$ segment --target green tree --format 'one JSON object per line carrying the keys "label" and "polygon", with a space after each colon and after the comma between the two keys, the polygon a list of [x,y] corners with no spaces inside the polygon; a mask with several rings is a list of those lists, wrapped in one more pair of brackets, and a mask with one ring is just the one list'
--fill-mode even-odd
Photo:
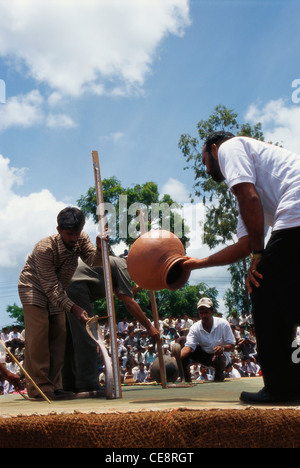
{"label": "green tree", "polygon": [[[216,312],[218,311],[219,304],[217,299],[218,293],[217,289],[210,287],[204,283],[200,283],[196,285],[187,284],[179,290],[173,291],[165,289],[160,291],[156,291],[155,295],[156,299],[159,316],[162,319],[172,316],[176,317],[185,315],[185,313],[191,316],[196,315],[196,307],[198,302],[201,297],[208,297],[212,299]],[[149,291],[145,290],[141,290],[136,294],[135,298],[148,318],[152,319],[151,301]],[[116,320],[120,322],[126,315],[131,320],[129,313],[122,302],[115,298],[115,308]],[[106,299],[102,299],[95,302],[94,311],[100,317],[106,318]]]}
{"label": "green tree", "polygon": [[13,305],[8,305],[6,309],[6,311],[11,318],[15,320],[16,325],[24,326],[24,319],[23,308],[16,305],[18,304],[14,303]]}
{"label": "green tree", "polygon": [[191,316],[196,314],[196,307],[198,302],[201,297],[208,297],[212,299],[216,313],[218,310],[219,304],[217,299],[218,293],[217,289],[210,287],[204,283],[200,283],[196,285],[190,285],[188,282],[184,287],[179,290],[173,291],[167,290],[157,291],[157,299],[161,317],[165,318],[169,316],[183,316],[185,313]]}
{"label": "green tree", "polygon": [[[227,131],[236,135],[247,136],[263,141],[264,139],[260,122],[252,127],[247,123],[239,124],[237,119],[238,114],[222,105],[218,105],[213,111],[207,120],[201,120],[197,125],[197,137],[193,137],[188,134],[182,134],[179,141],[179,146],[187,163],[186,169],[192,169],[195,175],[194,180],[193,193],[190,197],[202,197],[202,200],[206,207],[206,221],[204,227],[204,243],[212,249],[219,245],[226,245],[236,242],[236,234],[238,213],[238,209],[236,200],[229,190],[225,182],[219,184],[215,182],[206,173],[206,168],[202,161],[202,148],[205,141],[210,134],[217,131]],[[239,312],[246,310],[249,314],[250,308],[250,303],[248,294],[245,287],[245,276],[246,278],[249,262],[247,258],[241,261],[229,266],[232,286],[225,296],[225,303],[229,310],[233,307]]]}

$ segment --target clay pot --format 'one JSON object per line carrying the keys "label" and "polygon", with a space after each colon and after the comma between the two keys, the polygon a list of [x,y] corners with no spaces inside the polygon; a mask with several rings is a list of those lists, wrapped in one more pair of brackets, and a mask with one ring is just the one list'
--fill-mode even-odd
{"label": "clay pot", "polygon": [[127,265],[128,271],[133,281],[142,288],[154,291],[165,289],[176,290],[184,286],[189,278],[190,272],[183,269],[181,265],[184,260],[185,254],[184,248],[178,237],[168,231],[160,230],[151,230],[138,238],[133,244],[129,252],[127,260]]}

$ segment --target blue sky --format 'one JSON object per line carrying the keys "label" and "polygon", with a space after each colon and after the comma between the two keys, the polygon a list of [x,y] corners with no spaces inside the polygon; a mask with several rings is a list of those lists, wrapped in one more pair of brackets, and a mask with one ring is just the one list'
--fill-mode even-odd
{"label": "blue sky", "polygon": [[[217,104],[222,104],[238,113],[240,122],[261,123],[267,139],[280,142],[294,151],[300,152],[300,104],[292,98],[294,80],[300,79],[299,56],[300,33],[299,26],[300,1],[228,0],[108,0],[42,0],[0,0],[0,77],[6,84],[6,102],[0,106],[0,228],[2,243],[0,247],[0,326],[11,323],[5,311],[7,305],[16,302],[20,305],[17,293],[18,276],[27,255],[40,238],[55,232],[57,212],[67,204],[72,204],[94,184],[91,151],[98,150],[102,177],[116,176],[126,186],[153,180],[158,184],[161,194],[168,190],[175,200],[187,203],[193,182],[193,172],[184,170],[185,162],[177,143],[182,133],[196,134],[196,123],[208,117]],[[192,281],[205,281],[218,287],[222,299],[229,278],[224,269],[193,273]],[[199,239],[194,239],[189,251],[191,255],[199,256],[208,254]],[[87,225],[93,237],[94,227]]]}

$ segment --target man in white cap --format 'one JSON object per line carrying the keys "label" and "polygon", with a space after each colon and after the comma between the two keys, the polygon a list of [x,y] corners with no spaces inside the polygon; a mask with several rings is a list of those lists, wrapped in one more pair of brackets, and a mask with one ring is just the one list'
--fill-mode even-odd
{"label": "man in white cap", "polygon": [[190,381],[190,365],[191,361],[200,363],[208,367],[213,367],[215,370],[215,381],[223,381],[226,365],[229,360],[229,353],[234,350],[235,343],[235,339],[231,330],[229,323],[224,319],[214,316],[214,307],[211,299],[204,297],[197,303],[197,308],[200,320],[195,323],[190,329],[184,346],[181,351],[181,355],[186,381]]}

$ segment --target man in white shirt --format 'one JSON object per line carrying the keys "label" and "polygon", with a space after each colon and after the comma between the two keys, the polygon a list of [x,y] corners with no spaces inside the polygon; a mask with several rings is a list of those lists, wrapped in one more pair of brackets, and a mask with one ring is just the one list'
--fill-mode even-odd
{"label": "man in white shirt", "polygon": [[141,362],[139,363],[139,367],[137,371],[134,375],[134,378],[135,382],[141,383],[142,382],[146,382],[148,378],[149,374],[149,373],[145,368],[145,364]]}
{"label": "man in white shirt", "polygon": [[[300,156],[285,149],[246,137],[235,137],[230,133],[218,132],[208,138],[203,148],[202,157],[208,173],[218,183],[225,181],[237,199],[239,210],[238,226],[237,230],[238,242],[204,259],[188,258],[184,265],[189,270],[230,264],[247,257],[251,253],[251,263],[246,281],[247,288],[252,298],[253,316],[257,340],[257,346],[265,387],[257,393],[242,392],[240,399],[248,403],[263,403],[292,402],[300,398],[300,365],[292,361],[292,344],[295,334],[295,327],[300,321],[298,297],[300,250]],[[273,228],[271,237],[265,247],[265,236],[267,227]],[[277,372],[278,367],[285,369],[286,379],[278,379]],[[273,355],[273,341],[277,343],[276,360]]]}
{"label": "man in white shirt", "polygon": [[201,298],[197,305],[197,308],[200,320],[195,323],[189,330],[185,344],[181,351],[181,355],[186,381],[191,381],[190,368],[190,361],[197,362],[209,367],[214,367],[215,371],[215,381],[223,381],[225,376],[224,372],[228,361],[228,353],[234,350],[235,340],[228,322],[224,319],[218,317],[214,317],[214,313],[213,302],[208,298]]}
{"label": "man in white shirt", "polygon": [[189,318],[188,314],[184,314],[184,329],[188,329],[193,325],[193,321]]}
{"label": "man in white shirt", "polygon": [[117,331],[123,335],[125,335],[128,328],[129,324],[127,317],[124,317],[122,321],[118,322],[117,327]]}

